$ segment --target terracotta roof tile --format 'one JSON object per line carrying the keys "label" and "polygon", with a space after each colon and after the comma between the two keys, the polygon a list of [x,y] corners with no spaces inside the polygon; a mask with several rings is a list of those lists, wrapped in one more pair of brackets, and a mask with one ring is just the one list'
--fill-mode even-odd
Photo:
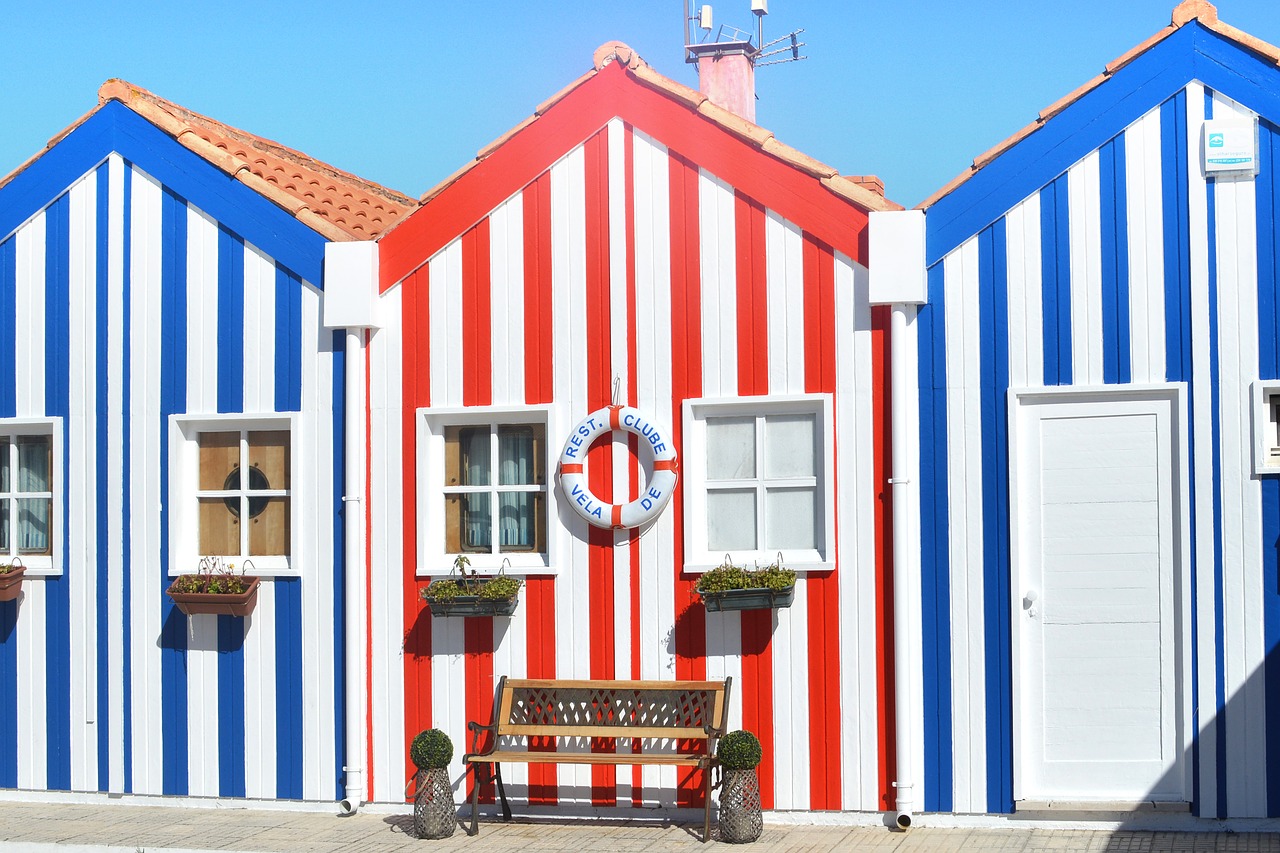
{"label": "terracotta roof tile", "polygon": [[[46,143],[47,151],[111,100],[117,100],[160,128],[198,156],[264,195],[329,239],[340,241],[375,239],[415,206],[414,200],[266,139],[229,126],[189,110],[123,80],[112,79],[99,88],[99,106]],[[339,201],[345,197],[357,200],[359,215],[354,217]],[[0,182],[2,186],[40,157],[41,152]]]}
{"label": "terracotta roof tile", "polygon": [[705,95],[656,72],[630,47],[618,41],[604,43],[593,54],[593,69],[539,105],[532,116],[481,149],[474,160],[466,164],[421,196],[420,203],[425,203],[440,194],[513,137],[528,127],[558,102],[589,80],[605,66],[614,62],[621,63],[633,79],[696,112],[765,153],[819,179],[820,184],[838,195],[869,210],[901,210],[902,206],[884,198],[883,182],[873,176],[840,176],[836,170],[776,140],[772,132],[710,102]]}
{"label": "terracotta roof tile", "polygon": [[1280,49],[1244,32],[1219,21],[1216,7],[1206,0],[1185,0],[1173,9],[1170,24],[1105,66],[1103,73],[1041,111],[1034,122],[1026,126],[975,159],[971,166],[918,205],[916,209],[926,209],[956,189],[985,166],[1043,126],[1047,121],[1107,81],[1113,74],[1193,20],[1199,21],[1202,25],[1249,50],[1268,59],[1274,64],[1280,65]]}

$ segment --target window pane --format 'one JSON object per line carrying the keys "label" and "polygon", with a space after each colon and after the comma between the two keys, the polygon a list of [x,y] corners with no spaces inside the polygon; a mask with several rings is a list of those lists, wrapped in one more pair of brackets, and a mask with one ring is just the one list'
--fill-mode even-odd
{"label": "window pane", "polygon": [[10,540],[10,500],[0,501],[0,555],[6,555],[12,554]]}
{"label": "window pane", "polygon": [[750,417],[740,418],[707,418],[707,477],[714,480],[755,478],[756,474],[755,449],[755,419]]}
{"label": "window pane", "polygon": [[544,542],[546,525],[545,510],[545,493],[539,492],[499,493],[499,534],[500,552],[541,552],[545,550]]}
{"label": "window pane", "polygon": [[[238,432],[207,432],[199,434],[199,468],[198,489],[202,491],[223,490],[228,477],[237,470],[240,462],[240,444]],[[221,554],[226,552],[201,550],[207,554]]]}
{"label": "window pane", "polygon": [[499,451],[499,484],[504,485],[534,485],[545,483],[543,457],[544,428],[541,424],[501,426],[498,429]]}
{"label": "window pane", "polygon": [[51,538],[52,500],[47,498],[25,498],[17,500],[18,510],[18,554],[49,554]]}
{"label": "window pane", "polygon": [[708,531],[708,546],[711,551],[732,550],[755,550],[757,546],[756,513],[756,491],[752,490],[714,490],[708,492],[707,507]]}
{"label": "window pane", "polygon": [[[232,512],[222,498],[201,498],[199,502],[199,553],[203,555],[237,555],[241,554],[240,531],[237,514]],[[196,566],[183,567],[183,571],[194,571]]]}
{"label": "window pane", "polygon": [[10,465],[11,461],[10,457],[11,449],[10,439],[7,436],[0,439],[0,491],[6,492],[10,492]]}
{"label": "window pane", "polygon": [[256,484],[252,475],[248,487],[254,489],[286,490],[290,488],[290,466],[289,435],[288,431],[264,431],[248,433],[249,463],[265,477],[265,485]]}
{"label": "window pane", "polygon": [[51,490],[51,436],[23,436],[17,438],[18,456],[18,492],[46,492]]}
{"label": "window pane", "polygon": [[764,547],[769,550],[780,549],[812,549],[817,547],[819,526],[822,522],[817,516],[815,489],[771,489],[766,492],[765,516],[766,532]]}
{"label": "window pane", "polygon": [[290,552],[290,499],[285,497],[273,497],[265,500],[265,509],[249,521],[249,552],[250,556],[279,555],[288,556]]}
{"label": "window pane", "polygon": [[817,452],[815,442],[816,416],[812,414],[771,416],[765,419],[765,476],[769,478],[815,477]]}
{"label": "window pane", "polygon": [[492,551],[491,541],[492,527],[490,508],[491,495],[487,493],[460,495],[458,504],[461,513],[460,524],[460,552],[483,552],[488,553]]}
{"label": "window pane", "polygon": [[490,430],[487,425],[482,427],[447,427],[445,431],[446,455],[446,486],[459,485],[489,485],[491,481],[490,472]]}

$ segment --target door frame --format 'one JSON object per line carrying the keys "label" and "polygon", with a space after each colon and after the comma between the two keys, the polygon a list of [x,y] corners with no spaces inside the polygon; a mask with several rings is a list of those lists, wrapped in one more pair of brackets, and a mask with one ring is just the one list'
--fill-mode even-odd
{"label": "door frame", "polygon": [[[1192,789],[1193,704],[1191,622],[1193,603],[1191,579],[1191,514],[1188,400],[1188,383],[1009,388],[1007,398],[1010,564],[1010,586],[1013,752],[1013,797],[1016,805],[1029,799],[1023,788],[1025,750],[1021,749],[1024,726],[1022,659],[1017,618],[1022,613],[1024,549],[1030,545],[1020,528],[1024,525],[1019,509],[1023,503],[1020,481],[1020,436],[1031,425],[1035,406],[1068,403],[1151,403],[1155,407],[1168,406],[1171,428],[1170,493],[1175,505],[1171,508],[1173,553],[1176,564],[1172,568],[1173,595],[1174,679],[1176,765],[1182,779],[1182,802],[1190,802]],[[1108,806],[1120,805],[1109,801]]]}

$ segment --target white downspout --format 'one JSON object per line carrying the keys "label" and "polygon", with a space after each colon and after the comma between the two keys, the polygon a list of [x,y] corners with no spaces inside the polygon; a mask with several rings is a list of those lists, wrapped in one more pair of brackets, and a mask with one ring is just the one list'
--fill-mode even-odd
{"label": "white downspout", "polygon": [[907,429],[911,386],[905,349],[908,343],[907,330],[911,320],[907,304],[892,304],[890,340],[891,380],[890,392],[892,473],[889,482],[892,486],[892,551],[893,559],[895,688],[896,798],[896,827],[906,830],[911,826],[915,807],[913,774],[914,762],[913,726],[914,698],[913,646],[912,603],[908,594],[914,587],[909,576],[914,561],[908,558],[908,550],[914,545],[911,540],[910,457],[908,443],[911,439]]}
{"label": "white downspout", "polygon": [[912,484],[915,443],[918,439],[915,408],[918,390],[915,378],[912,328],[919,306],[927,302],[925,213],[919,210],[871,212],[869,216],[869,301],[874,305],[890,305],[890,410],[892,530],[895,715],[894,721],[896,778],[895,827],[905,830],[912,826],[917,802],[915,722],[921,711],[917,703],[916,679],[919,657],[916,609],[919,586],[912,572],[918,571],[918,487]]}
{"label": "white downspout", "polygon": [[367,350],[372,328],[376,328],[378,265],[377,244],[370,242],[327,243],[325,253],[324,326],[331,329],[345,329],[343,520],[344,542],[344,694],[345,797],[337,803],[341,814],[352,815],[366,802],[366,740],[368,725],[366,653],[368,648],[366,584],[370,567],[365,562],[367,514],[364,498],[366,491],[367,408],[366,379]]}
{"label": "white downspout", "polygon": [[352,814],[365,802],[365,734],[367,727],[365,650],[367,645],[366,620],[365,512],[363,497],[365,493],[365,390],[366,330],[349,328],[346,335],[344,431],[345,435],[343,516],[344,522],[345,675],[346,685],[345,708],[345,798],[338,804],[342,814]]}

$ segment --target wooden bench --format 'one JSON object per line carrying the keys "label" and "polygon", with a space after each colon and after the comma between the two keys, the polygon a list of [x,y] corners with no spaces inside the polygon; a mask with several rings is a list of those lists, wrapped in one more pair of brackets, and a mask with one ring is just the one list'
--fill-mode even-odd
{"label": "wooden bench", "polygon": [[[705,806],[703,842],[709,840],[712,781],[712,768],[716,766],[715,743],[724,733],[732,678],[721,681],[623,681],[511,679],[503,676],[498,684],[491,724],[467,723],[473,734],[472,751],[462,758],[467,769],[473,774],[471,835],[476,835],[481,766],[487,766],[499,792],[504,820],[512,819],[499,768],[503,762],[606,765],[661,765],[704,769]],[[528,749],[530,738],[575,739],[621,738],[673,740],[674,749],[637,752],[543,751]],[[479,751],[483,733],[490,733],[486,751]]]}

